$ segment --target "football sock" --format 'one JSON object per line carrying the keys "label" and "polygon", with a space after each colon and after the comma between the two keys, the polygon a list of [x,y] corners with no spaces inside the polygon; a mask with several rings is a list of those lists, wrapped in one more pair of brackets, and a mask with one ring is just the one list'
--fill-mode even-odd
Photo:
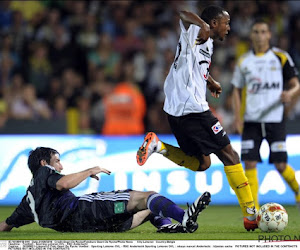
{"label": "football sock", "polygon": [[147,207],[153,214],[158,215],[162,217],[170,217],[181,223],[183,219],[184,213],[185,213],[183,209],[182,209],[177,205],[173,202],[167,198],[157,193],[156,193],[149,195],[147,202]]}
{"label": "football sock", "polygon": [[297,202],[300,202],[299,185],[295,177],[295,172],[293,168],[289,165],[287,164],[285,169],[281,174],[282,176],[294,192],[296,195]]}
{"label": "football sock", "polygon": [[196,171],[199,169],[200,164],[199,160],[195,157],[193,156],[189,156],[186,154],[178,147],[173,146],[166,143],[161,142],[161,146],[158,152],[158,153],[162,152],[163,155],[170,160],[180,166],[182,166],[191,170]]}
{"label": "football sock", "polygon": [[172,222],[170,218],[168,216],[167,218],[156,215],[155,215],[152,213],[150,213],[149,219],[152,225],[153,225],[157,228],[159,228],[164,225],[171,224]]}
{"label": "football sock", "polygon": [[248,180],[254,201],[256,209],[259,210],[259,205],[258,194],[259,186],[257,174],[257,169],[255,168],[251,169],[245,169],[245,174]]}
{"label": "football sock", "polygon": [[254,220],[256,216],[255,215],[255,207],[250,187],[248,184],[248,181],[246,177],[241,163],[238,164],[229,166],[224,166],[224,169],[229,183],[231,187],[234,191],[238,199],[244,217],[246,217],[250,220]]}

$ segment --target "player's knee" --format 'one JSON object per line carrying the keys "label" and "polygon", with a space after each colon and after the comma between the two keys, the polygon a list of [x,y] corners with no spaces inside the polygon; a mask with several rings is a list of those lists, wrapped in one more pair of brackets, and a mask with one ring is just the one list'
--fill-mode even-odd
{"label": "player's knee", "polygon": [[279,173],[283,173],[286,168],[286,163],[276,163],[275,166]]}
{"label": "player's knee", "polygon": [[208,169],[211,165],[211,161],[210,156],[205,156],[203,155],[199,160],[200,164],[198,170],[196,171],[204,171]]}
{"label": "player's knee", "polygon": [[211,163],[209,162],[210,163],[206,163],[200,164],[200,165],[197,171],[204,171],[208,169],[210,167]]}
{"label": "player's knee", "polygon": [[240,163],[240,159],[238,154],[229,143],[227,146],[217,153],[216,153],[218,157],[223,163],[226,166],[231,165],[235,165],[239,163]]}

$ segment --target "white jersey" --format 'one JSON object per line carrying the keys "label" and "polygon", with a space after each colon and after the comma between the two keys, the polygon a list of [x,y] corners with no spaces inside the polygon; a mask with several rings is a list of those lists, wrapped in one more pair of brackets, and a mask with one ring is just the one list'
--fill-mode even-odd
{"label": "white jersey", "polygon": [[246,104],[240,106],[245,107],[244,114],[244,121],[251,122],[256,122],[277,123],[283,121],[284,106],[280,99],[281,94],[285,87],[285,82],[298,74],[293,62],[288,53],[277,48],[271,48],[266,53],[259,55],[255,55],[253,51],[250,51],[240,58],[233,75],[232,84],[236,87],[244,90],[243,102]]}
{"label": "white jersey", "polygon": [[206,83],[209,73],[209,69],[213,52],[213,41],[210,37],[203,45],[196,45],[195,42],[201,27],[191,24],[187,31],[180,19],[180,24],[181,32],[175,58],[174,62],[171,66],[169,73],[164,84],[165,99],[164,106],[164,111],[169,114],[177,117],[192,113],[200,113],[208,110],[209,108],[206,98]]}

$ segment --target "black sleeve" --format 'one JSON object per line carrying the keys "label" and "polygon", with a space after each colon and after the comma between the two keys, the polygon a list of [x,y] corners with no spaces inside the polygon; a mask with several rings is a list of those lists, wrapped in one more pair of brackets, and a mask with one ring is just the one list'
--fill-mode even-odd
{"label": "black sleeve", "polygon": [[283,67],[283,76],[284,82],[287,82],[288,81],[292,78],[299,75],[297,68],[293,65],[291,65],[289,60],[287,60]]}
{"label": "black sleeve", "polygon": [[27,202],[26,201],[26,196],[24,196],[21,202],[17,208],[15,210],[10,217],[6,219],[6,223],[11,226],[19,228],[18,227],[34,222],[34,219],[30,208]]}
{"label": "black sleeve", "polygon": [[56,189],[56,185],[57,181],[63,177],[63,175],[55,173],[50,175],[49,176],[47,181],[47,185],[48,184],[50,188]]}
{"label": "black sleeve", "polygon": [[48,186],[53,189],[56,189],[56,184],[58,180],[64,176],[65,175],[62,175],[56,171],[50,168],[45,166],[46,167],[41,167],[39,170],[38,181],[41,182],[47,183]]}

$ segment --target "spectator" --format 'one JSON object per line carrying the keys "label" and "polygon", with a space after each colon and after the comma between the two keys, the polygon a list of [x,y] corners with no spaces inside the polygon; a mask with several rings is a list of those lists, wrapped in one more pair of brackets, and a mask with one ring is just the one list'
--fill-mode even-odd
{"label": "spectator", "polygon": [[168,23],[164,23],[158,27],[158,36],[156,40],[157,40],[158,51],[160,52],[164,52],[167,49],[169,49],[175,52],[178,41],[177,40],[177,36],[174,31],[170,29],[170,26],[172,26]]}
{"label": "spectator", "polygon": [[7,94],[5,93],[6,91],[2,94],[0,92],[0,129],[4,126],[8,118],[8,107],[7,98]]}
{"label": "spectator", "polygon": [[29,21],[35,18],[39,15],[43,15],[45,11],[45,9],[43,5],[38,1],[10,1],[10,9],[20,11],[24,17],[26,21]]}
{"label": "spectator", "polygon": [[9,7],[10,3],[10,1],[1,1],[0,4],[0,29],[3,30],[8,30],[11,25],[12,21],[12,11]]}
{"label": "spectator", "polygon": [[134,60],[134,69],[135,67],[134,74],[135,80],[142,89],[144,95],[146,99],[147,106],[155,102],[155,97],[160,88],[161,83],[164,81],[163,68],[164,60],[163,56],[159,52],[157,48],[157,44],[155,38],[152,36],[147,36],[145,39],[144,49],[140,52],[135,55]]}
{"label": "spectator", "polygon": [[28,81],[33,84],[36,90],[38,98],[39,97],[45,97],[47,93],[47,89],[51,78],[52,70],[52,66],[48,57],[48,47],[43,43],[38,43],[38,42],[33,44],[32,49],[32,55],[29,59],[29,63],[27,71],[28,73]]}
{"label": "spectator", "polygon": [[91,51],[87,56],[89,73],[89,78],[92,82],[93,81],[95,80],[97,68],[99,67],[103,68],[105,76],[113,78],[116,78],[117,74],[117,66],[120,62],[121,56],[118,52],[114,51],[112,47],[112,40],[109,34],[105,33],[100,36],[100,38],[99,42],[95,50]]}
{"label": "spectator", "polygon": [[66,99],[61,95],[59,95],[55,97],[53,101],[52,114],[52,119],[65,119],[66,117],[67,108]]}
{"label": "spectator", "polygon": [[10,27],[8,28],[7,32],[12,35],[13,43],[13,49],[20,58],[25,62],[27,62],[27,58],[26,57],[28,56],[26,48],[27,43],[26,28],[27,27],[24,21],[22,13],[19,11],[13,11],[12,14],[12,23]]}
{"label": "spectator", "polygon": [[55,31],[56,27],[60,24],[60,19],[61,15],[59,10],[57,9],[51,9],[47,14],[46,19],[47,19],[45,24],[40,27],[37,31],[37,37],[36,35],[37,40],[42,41],[44,41],[49,43],[53,43],[55,39],[57,39],[55,35]]}
{"label": "spectator", "polygon": [[23,87],[23,89],[22,96],[18,97],[12,102],[12,106],[10,108],[11,115],[10,113],[11,118],[16,119],[24,119],[28,120],[43,119],[50,119],[51,113],[45,101],[37,98],[36,91],[33,85],[29,84]]}
{"label": "spectator", "polygon": [[83,48],[87,51],[89,51],[94,48],[95,48],[98,43],[99,39],[99,35],[97,33],[97,23],[96,16],[92,14],[87,14],[89,15],[85,16],[85,23],[82,29],[78,34],[76,38],[77,43]]}
{"label": "spectator", "polygon": [[124,34],[122,35],[118,35],[114,43],[114,49],[118,52],[123,56],[130,55],[142,49],[143,48],[143,44],[141,40],[136,34],[138,27],[139,24],[133,19],[129,19],[127,18],[124,24]]}
{"label": "spectator", "polygon": [[77,107],[79,116],[78,125],[79,130],[78,133],[81,134],[94,134],[94,132],[91,127],[91,110],[90,97],[84,94],[77,98]]}
{"label": "spectator", "polygon": [[63,94],[66,99],[67,103],[67,107],[76,107],[76,99],[83,93],[84,89],[84,84],[82,75],[81,75],[73,69],[72,68],[68,68],[63,71],[61,78],[62,78],[62,82],[63,90],[62,89]]}
{"label": "spectator", "polygon": [[145,99],[135,83],[133,79],[133,73],[134,69],[133,65],[131,61],[126,60],[123,64],[124,76],[123,78],[124,80],[118,83],[111,94],[107,95],[104,99],[105,116],[104,121],[102,132],[105,135],[135,135],[144,133],[144,119],[146,108]]}
{"label": "spectator", "polygon": [[[97,133],[102,130],[103,125],[104,121],[104,105],[103,100],[105,96],[107,96],[112,93],[113,89],[114,89],[115,85],[114,81],[111,79],[112,78],[99,76],[96,80],[96,81],[90,84],[91,102],[91,126],[93,130]],[[101,73],[101,70],[97,71]]]}

